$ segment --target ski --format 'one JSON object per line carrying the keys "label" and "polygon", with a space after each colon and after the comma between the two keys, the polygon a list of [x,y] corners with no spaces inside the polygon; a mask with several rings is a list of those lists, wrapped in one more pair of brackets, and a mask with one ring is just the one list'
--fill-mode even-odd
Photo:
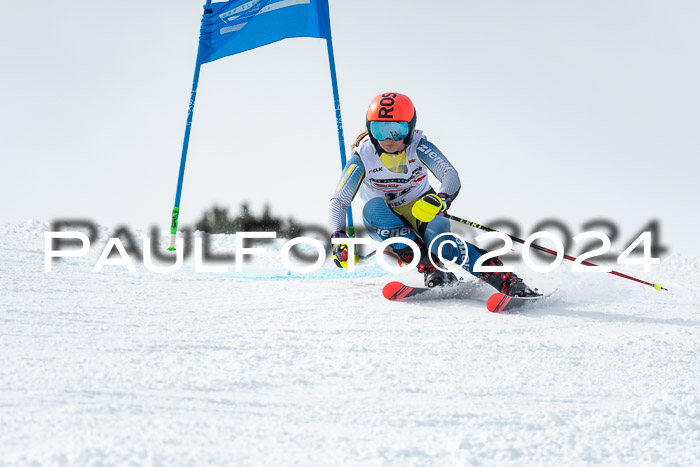
{"label": "ski", "polygon": [[[414,298],[419,299],[428,299],[461,298],[467,297],[473,289],[472,284],[464,282],[459,282],[441,287],[430,288],[426,287],[415,287],[407,285],[397,281],[393,281],[385,285],[383,289],[383,296],[387,299],[393,301],[400,301]],[[487,308],[490,312],[499,313],[508,313],[512,310],[532,302],[551,296],[553,292],[548,294],[529,297],[516,297],[508,296],[502,293],[496,293],[491,295],[487,301]]]}
{"label": "ski", "polygon": [[429,288],[427,287],[417,287],[409,286],[397,281],[393,281],[385,285],[382,292],[384,297],[389,300],[396,301],[403,300],[421,295],[425,298],[452,298],[458,296],[462,296],[469,293],[472,288],[471,285],[464,282],[458,282],[440,287]]}
{"label": "ski", "polygon": [[487,300],[487,309],[491,312],[498,313],[507,312],[511,310],[547,297],[552,294],[527,297],[518,297],[508,296],[502,293],[495,293]]}

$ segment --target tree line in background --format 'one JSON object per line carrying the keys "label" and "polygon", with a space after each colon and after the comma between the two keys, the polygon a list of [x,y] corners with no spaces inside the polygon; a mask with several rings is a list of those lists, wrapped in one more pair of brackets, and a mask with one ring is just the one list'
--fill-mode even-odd
{"label": "tree line in background", "polygon": [[220,233],[233,234],[237,232],[262,231],[272,231],[277,232],[277,236],[283,238],[294,238],[301,235],[301,226],[296,223],[291,217],[286,222],[279,218],[271,216],[269,205],[265,205],[262,216],[258,217],[251,213],[248,203],[241,204],[241,213],[237,216],[230,218],[228,213],[228,209],[215,206],[204,213],[202,218],[196,224],[196,229],[207,233],[216,234]]}

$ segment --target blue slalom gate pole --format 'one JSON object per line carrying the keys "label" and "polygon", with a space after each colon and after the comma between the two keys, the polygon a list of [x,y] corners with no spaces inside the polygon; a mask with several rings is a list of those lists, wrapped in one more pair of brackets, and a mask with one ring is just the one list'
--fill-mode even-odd
{"label": "blue slalom gate pole", "polygon": [[[340,104],[337,82],[333,49],[330,33],[327,42],[327,46],[332,85],[333,90],[337,127],[342,169],[346,164],[346,155]],[[350,237],[354,237],[354,227],[352,213],[352,208],[350,205],[347,210],[348,226],[348,233]]]}
{"label": "blue slalom gate pole", "polygon": [[[193,81],[190,98],[180,163],[176,193],[171,219],[170,236],[168,246],[168,250],[176,250],[176,245],[177,231],[179,219],[179,211],[183,181],[191,129],[196,96],[201,66],[200,59],[201,41],[198,47],[198,51]],[[204,9],[206,13],[210,6],[212,0],[207,0]]]}

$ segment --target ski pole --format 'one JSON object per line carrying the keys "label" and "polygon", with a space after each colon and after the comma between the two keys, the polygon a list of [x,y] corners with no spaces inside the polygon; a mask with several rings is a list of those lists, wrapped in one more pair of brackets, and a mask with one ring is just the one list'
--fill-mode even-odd
{"label": "ski pole", "polygon": [[[454,221],[482,230],[489,232],[496,232],[503,233],[494,229],[484,226],[480,224],[445,213],[441,213],[442,216]],[[612,270],[608,273],[653,287],[658,291],[663,290],[669,291],[660,284],[654,284],[616,271]],[[556,256],[557,252],[533,243],[529,244],[533,248]],[[521,239],[506,233],[504,233],[514,241],[523,244],[526,242]],[[564,254],[563,257],[568,260],[572,261],[576,261],[577,258]],[[581,261],[581,264],[588,266],[597,266],[596,264],[586,261]]]}
{"label": "ski pole", "polygon": [[369,259],[375,255],[376,255],[377,251],[375,250],[366,255],[359,255],[358,258],[360,261]]}
{"label": "ski pole", "polygon": [[[361,261],[366,260],[367,260],[373,257],[377,254],[377,250],[374,250],[366,255],[359,255],[358,259]],[[400,259],[397,255],[392,252],[386,250],[385,249],[383,253],[385,256],[389,256],[398,260],[400,260]]]}

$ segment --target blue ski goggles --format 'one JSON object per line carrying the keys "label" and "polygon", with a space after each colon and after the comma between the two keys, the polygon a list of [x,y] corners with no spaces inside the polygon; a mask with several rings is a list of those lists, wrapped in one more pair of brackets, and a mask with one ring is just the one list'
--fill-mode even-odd
{"label": "blue ski goggles", "polygon": [[374,121],[370,121],[369,130],[374,138],[379,141],[383,141],[387,139],[395,141],[400,141],[406,138],[409,133],[409,122],[396,122],[392,121],[388,122]]}

